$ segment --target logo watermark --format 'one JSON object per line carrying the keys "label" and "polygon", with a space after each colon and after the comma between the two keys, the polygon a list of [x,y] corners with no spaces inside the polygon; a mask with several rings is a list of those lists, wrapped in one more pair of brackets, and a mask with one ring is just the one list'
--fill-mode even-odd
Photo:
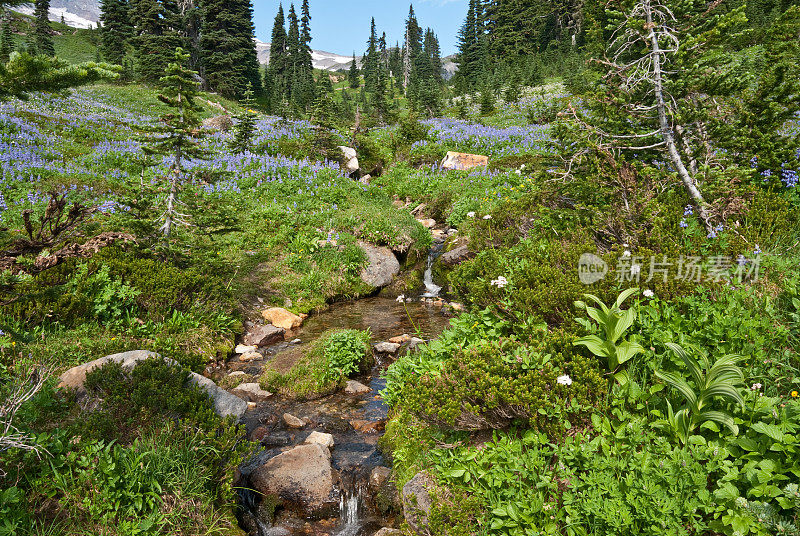
{"label": "logo watermark", "polygon": [[578,263],[578,275],[581,282],[587,286],[604,279],[608,276],[613,277],[616,282],[631,282],[635,283],[661,281],[665,283],[670,280],[693,282],[731,282],[758,281],[760,272],[760,256],[750,259],[740,256],[735,258],[728,256],[681,256],[676,259],[670,259],[666,255],[645,257],[632,255],[627,251],[618,259],[616,267],[610,270],[607,263],[597,255],[589,253],[582,254]]}

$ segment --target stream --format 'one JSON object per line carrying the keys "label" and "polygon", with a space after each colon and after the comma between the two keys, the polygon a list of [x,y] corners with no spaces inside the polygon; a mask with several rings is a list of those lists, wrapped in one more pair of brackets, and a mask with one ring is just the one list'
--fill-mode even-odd
{"label": "stream", "polygon": [[[370,476],[375,468],[392,466],[380,453],[378,445],[387,418],[388,408],[378,393],[386,386],[381,374],[394,359],[376,354],[376,362],[370,373],[352,378],[369,387],[369,391],[360,395],[346,394],[342,391],[313,401],[295,401],[276,394],[247,412],[242,420],[250,439],[259,441],[263,448],[256,456],[241,466],[239,519],[241,527],[252,536],[287,536],[300,535],[371,536],[382,527],[392,527],[393,515],[380,512],[374,499],[374,489],[370,492]],[[331,466],[339,475],[336,492],[338,496],[338,511],[323,519],[306,519],[297,516],[287,509],[277,509],[274,516],[262,506],[259,494],[251,489],[249,475],[268,460],[302,443],[314,431],[332,434],[335,444],[331,452]],[[310,343],[331,328],[370,329],[373,344],[406,334],[428,340],[436,337],[450,324],[441,307],[420,301],[401,303],[392,298],[372,297],[350,302],[336,304],[324,311],[308,318],[302,327],[291,334],[292,342],[281,342],[268,348],[262,362],[239,363],[235,359],[229,363],[229,372],[240,370],[253,375],[260,374],[266,361]],[[301,429],[290,429],[282,417],[286,413],[299,417],[308,424]],[[433,289],[427,286],[426,297]]]}

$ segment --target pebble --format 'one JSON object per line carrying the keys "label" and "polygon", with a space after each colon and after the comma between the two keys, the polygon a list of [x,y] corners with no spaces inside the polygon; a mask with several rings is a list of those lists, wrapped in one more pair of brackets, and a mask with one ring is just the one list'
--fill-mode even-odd
{"label": "pebble", "polygon": [[304,428],[306,423],[302,420],[295,416],[288,413],[283,413],[283,421],[289,428],[300,429]]}

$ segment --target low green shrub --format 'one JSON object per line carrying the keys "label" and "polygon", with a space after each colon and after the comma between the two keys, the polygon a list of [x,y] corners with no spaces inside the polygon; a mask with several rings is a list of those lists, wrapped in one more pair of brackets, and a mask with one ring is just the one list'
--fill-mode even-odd
{"label": "low green shrub", "polygon": [[482,341],[461,349],[455,349],[450,357],[442,362],[439,369],[408,377],[397,403],[400,408],[436,425],[457,430],[481,430],[506,428],[512,424],[526,425],[558,437],[574,426],[585,426],[591,413],[604,400],[607,382],[601,377],[596,359],[581,356],[572,350],[573,336],[555,331],[521,343],[513,339],[500,339],[496,341]]}
{"label": "low green shrub", "polygon": [[129,442],[151,423],[186,419],[210,427],[217,426],[219,420],[214,413],[212,403],[207,393],[196,385],[190,382],[190,373],[159,358],[151,358],[141,362],[130,371],[126,371],[120,364],[112,362],[87,373],[85,387],[89,395],[101,400],[99,409],[87,415],[84,424],[84,435],[98,439],[116,439],[125,443]]}

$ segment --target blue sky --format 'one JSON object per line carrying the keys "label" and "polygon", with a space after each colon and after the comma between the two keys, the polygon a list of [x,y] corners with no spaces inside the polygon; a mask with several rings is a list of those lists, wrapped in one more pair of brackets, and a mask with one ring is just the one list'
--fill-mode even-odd
{"label": "blue sky", "polygon": [[[360,55],[365,51],[370,27],[370,20],[374,15],[379,35],[385,30],[390,45],[403,40],[404,24],[409,8],[409,2],[402,0],[310,0],[312,34],[313,38],[312,49],[348,55],[354,51]],[[413,4],[420,26],[433,28],[440,40],[443,55],[456,53],[458,31],[466,15],[468,0],[415,0]],[[278,8],[279,0],[254,0],[256,33],[260,40],[269,42],[274,18]],[[298,13],[302,0],[293,0]],[[290,0],[284,0],[283,5],[287,13]]]}

